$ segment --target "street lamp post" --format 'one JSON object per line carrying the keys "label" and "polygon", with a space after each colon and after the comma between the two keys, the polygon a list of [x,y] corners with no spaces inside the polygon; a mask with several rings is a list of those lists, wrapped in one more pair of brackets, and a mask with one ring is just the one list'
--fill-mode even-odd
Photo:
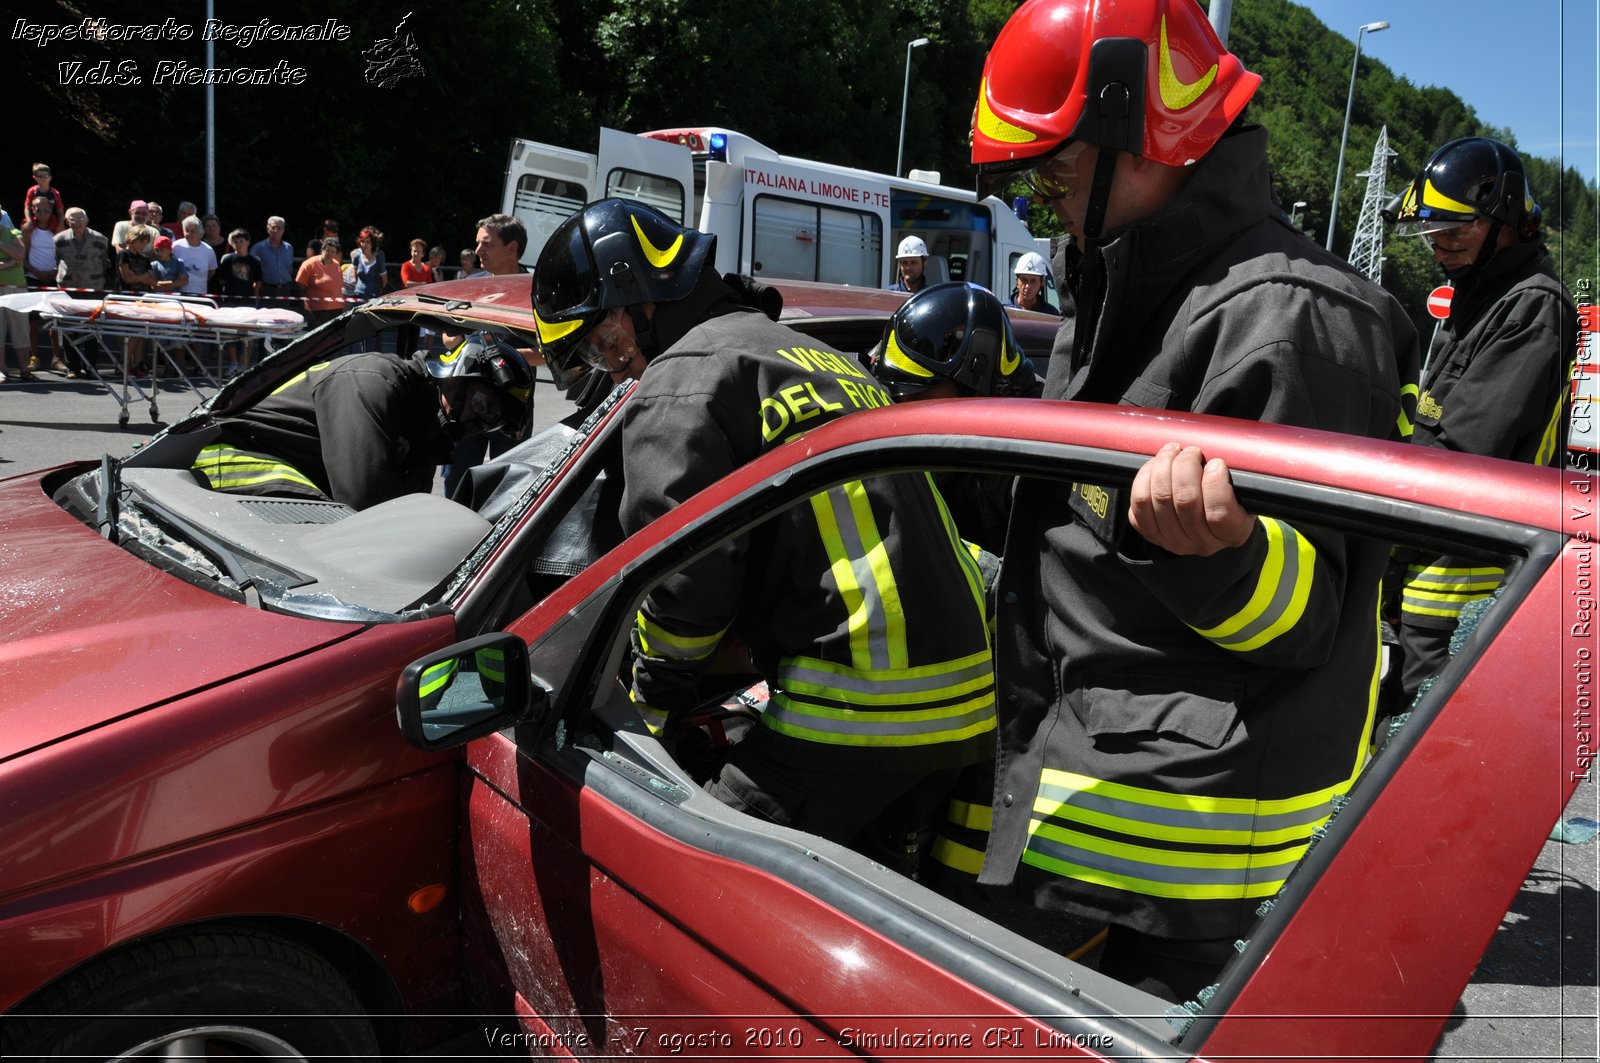
{"label": "street lamp post", "polygon": [[1361,37],[1366,32],[1379,32],[1390,27],[1389,21],[1379,21],[1362,25],[1358,31],[1355,53],[1347,98],[1347,104],[1336,171],[1332,202],[1330,209],[1325,249],[1332,251],[1334,242],[1339,192],[1342,180],[1342,171],[1350,124],[1354,89],[1361,48]]}
{"label": "street lamp post", "polygon": [[906,50],[905,70],[899,138],[899,145],[895,173],[897,177],[903,173],[903,161],[906,121],[909,96],[909,87],[912,51],[917,48],[929,44],[930,40],[924,37],[915,39],[908,42]]}
{"label": "street lamp post", "polygon": [[1290,221],[1292,226],[1298,229],[1299,225],[1298,219],[1300,211],[1308,205],[1307,201],[1295,201],[1292,206],[1290,217]]}

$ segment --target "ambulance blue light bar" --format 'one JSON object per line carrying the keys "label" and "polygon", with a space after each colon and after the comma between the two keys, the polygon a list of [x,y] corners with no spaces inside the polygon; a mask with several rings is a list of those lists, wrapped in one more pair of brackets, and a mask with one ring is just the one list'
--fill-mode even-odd
{"label": "ambulance blue light bar", "polygon": [[724,133],[714,132],[709,137],[710,149],[709,153],[712,160],[727,161],[727,138]]}

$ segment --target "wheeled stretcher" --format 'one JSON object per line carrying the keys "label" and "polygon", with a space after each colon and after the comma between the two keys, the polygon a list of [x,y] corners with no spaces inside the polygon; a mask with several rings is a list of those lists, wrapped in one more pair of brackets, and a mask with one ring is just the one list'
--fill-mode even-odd
{"label": "wheeled stretcher", "polygon": [[[244,307],[219,307],[210,299],[189,296],[114,294],[101,299],[76,299],[61,293],[50,293],[32,307],[74,356],[79,366],[99,382],[119,405],[118,425],[127,425],[131,403],[148,402],[151,421],[159,420],[158,395],[163,366],[180,382],[201,395],[200,384],[189,375],[180,356],[187,351],[196,376],[209,388],[221,387],[223,345],[261,339],[268,353],[305,329],[305,319],[295,311]],[[115,352],[111,337],[123,340],[120,371],[103,374],[97,364],[97,346]],[[145,381],[132,375],[127,340],[145,340],[143,357],[149,364],[149,376]],[[216,353],[216,375],[207,369],[203,351],[209,347]]]}

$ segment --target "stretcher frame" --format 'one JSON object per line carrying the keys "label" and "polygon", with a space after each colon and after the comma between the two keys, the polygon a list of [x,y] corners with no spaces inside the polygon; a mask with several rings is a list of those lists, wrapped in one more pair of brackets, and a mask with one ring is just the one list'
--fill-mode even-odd
{"label": "stretcher frame", "polygon": [[[262,340],[265,356],[274,353],[278,347],[299,337],[305,330],[304,325],[297,329],[266,329],[205,323],[200,316],[178,322],[147,321],[102,314],[86,317],[61,312],[48,302],[37,307],[44,323],[76,357],[81,371],[87,372],[119,404],[118,426],[127,426],[130,406],[136,402],[147,402],[152,422],[159,422],[159,387],[163,362],[177,379],[203,399],[205,395],[185,371],[179,356],[188,350],[206,386],[214,390],[223,386],[222,360],[226,344]],[[87,347],[96,340],[115,358],[117,353],[106,339],[145,339],[147,348],[141,357],[150,365],[147,379],[132,376],[130,362],[125,346],[121,353],[121,384],[98,371],[95,353]],[[205,297],[146,294],[107,294],[102,304],[163,303],[192,306],[197,314],[217,309],[216,301]],[[196,348],[214,347],[218,366],[215,377],[205,366],[205,360]]]}

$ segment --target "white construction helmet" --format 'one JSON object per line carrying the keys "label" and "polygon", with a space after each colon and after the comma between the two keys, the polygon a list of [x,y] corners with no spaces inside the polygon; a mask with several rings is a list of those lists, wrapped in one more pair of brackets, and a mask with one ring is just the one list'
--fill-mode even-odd
{"label": "white construction helmet", "polygon": [[1036,252],[1027,252],[1020,257],[1014,271],[1018,275],[1032,275],[1042,277],[1049,275],[1049,268],[1043,256]]}
{"label": "white construction helmet", "polygon": [[928,257],[929,253],[926,243],[918,236],[907,236],[900,242],[897,253],[895,258]]}

